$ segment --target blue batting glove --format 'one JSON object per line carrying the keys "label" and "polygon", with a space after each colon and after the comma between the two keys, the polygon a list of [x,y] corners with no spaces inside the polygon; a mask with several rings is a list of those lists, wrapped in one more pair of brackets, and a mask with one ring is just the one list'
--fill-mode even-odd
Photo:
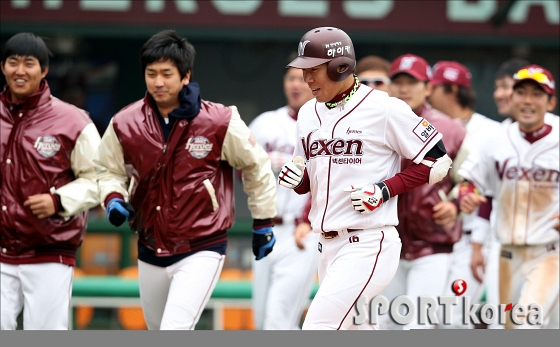
{"label": "blue batting glove", "polygon": [[272,227],[265,227],[257,230],[253,230],[252,247],[253,253],[256,260],[260,260],[266,256],[271,252],[276,241],[273,231]]}
{"label": "blue batting glove", "polygon": [[122,225],[124,222],[135,215],[135,211],[131,204],[126,202],[119,198],[112,198],[108,203],[106,207],[107,216],[111,224],[118,226]]}

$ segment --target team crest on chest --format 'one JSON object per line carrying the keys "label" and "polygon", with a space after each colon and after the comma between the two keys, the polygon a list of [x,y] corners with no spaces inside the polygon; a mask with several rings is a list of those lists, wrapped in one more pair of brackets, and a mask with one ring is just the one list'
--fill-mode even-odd
{"label": "team crest on chest", "polygon": [[55,137],[49,135],[45,136],[39,136],[36,140],[34,146],[37,150],[40,155],[46,158],[52,157],[61,149],[61,144],[57,141]]}
{"label": "team crest on chest", "polygon": [[213,144],[206,138],[202,136],[198,136],[193,138],[189,138],[185,147],[194,158],[200,159],[205,158],[209,154],[213,147]]}

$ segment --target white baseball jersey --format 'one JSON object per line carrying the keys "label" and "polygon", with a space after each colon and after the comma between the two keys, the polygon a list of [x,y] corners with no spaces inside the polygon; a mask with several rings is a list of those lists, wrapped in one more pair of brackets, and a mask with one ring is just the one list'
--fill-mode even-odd
{"label": "white baseball jersey", "polygon": [[[260,115],[250,123],[249,128],[257,140],[268,153],[275,151],[286,154],[286,160],[282,160],[282,165],[286,162],[290,160],[294,150],[294,144],[296,144],[296,120],[291,117],[288,113],[289,109],[287,105],[276,110],[265,112]],[[277,191],[277,216],[289,219],[293,222],[295,218],[300,217],[303,209],[308,198],[307,194],[303,195],[299,195],[290,189],[279,188]],[[278,183],[276,187],[280,187]],[[283,222],[288,222],[288,219]]]}
{"label": "white baseball jersey", "polygon": [[[468,153],[474,152],[483,143],[500,132],[500,123],[490,119],[478,113],[474,113],[470,119],[465,125],[467,132],[465,139],[462,145]],[[474,213],[463,215],[463,230],[473,231],[473,241],[483,243],[489,227],[489,222],[478,216],[477,212]],[[461,161],[455,160],[455,165],[461,165],[463,160],[467,158],[463,158]],[[484,235],[478,235],[482,233]]]}
{"label": "white baseball jersey", "polygon": [[[253,276],[253,315],[256,329],[273,330],[292,330],[299,329],[299,325],[303,311],[307,305],[317,269],[319,254],[317,250],[317,243],[318,235],[311,233],[305,239],[305,249],[299,249],[296,244],[294,234],[296,226],[295,219],[301,217],[306,203],[309,198],[309,194],[299,195],[292,190],[281,187],[277,190],[277,216],[283,219],[282,224],[275,223],[274,232],[276,240],[273,252],[260,261],[252,260]],[[249,126],[256,139],[271,156],[272,169],[277,173],[284,164],[291,160],[296,142],[296,120],[290,116],[288,105],[276,110],[265,112],[254,119]]]}
{"label": "white baseball jersey", "polygon": [[482,193],[490,189],[494,194],[491,222],[501,244],[526,245],[535,245],[548,244],[559,240],[559,234],[553,227],[557,221],[551,218],[559,211],[559,156],[559,121],[551,123],[552,129],[550,134],[531,144],[522,137],[517,123],[511,124],[479,147],[478,151],[472,153],[462,165],[459,174],[474,184]]}
{"label": "white baseball jersey", "polygon": [[384,92],[360,85],[357,91],[345,105],[331,109],[313,99],[308,102],[300,109],[297,125],[298,142],[293,156],[300,156],[306,159],[306,165],[310,181],[310,186],[313,202],[309,216],[314,232],[333,231],[349,228],[368,229],[389,225],[394,226],[398,224],[397,209],[397,197],[393,197],[379,208],[368,214],[357,213],[352,206],[349,193],[343,191],[343,187],[363,183],[375,183],[391,178],[400,171],[400,161],[402,156],[419,164],[426,154],[443,136],[426,120],[415,115],[408,105],[399,99],[390,97]]}

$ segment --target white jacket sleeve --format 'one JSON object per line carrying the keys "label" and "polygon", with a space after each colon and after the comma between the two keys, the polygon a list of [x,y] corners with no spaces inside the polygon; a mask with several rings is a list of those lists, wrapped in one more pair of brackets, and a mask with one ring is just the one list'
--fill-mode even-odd
{"label": "white jacket sleeve", "polygon": [[107,196],[112,193],[118,193],[122,195],[127,202],[128,196],[127,185],[128,179],[125,166],[122,146],[113,128],[113,121],[112,118],[104,134],[94,160],[99,189],[99,199],[103,208],[105,208],[104,203]]}
{"label": "white jacket sleeve", "polygon": [[276,180],[272,171],[269,156],[259,143],[241,118],[237,109],[235,106],[231,106],[232,111],[232,115],[224,141],[222,151],[222,160],[226,160],[231,166],[242,171],[242,180],[245,192],[248,196],[248,207],[254,219],[266,219],[276,217],[277,204]]}
{"label": "white jacket sleeve", "polygon": [[83,129],[76,142],[71,154],[71,167],[76,179],[69,183],[51,192],[59,196],[64,211],[59,212],[59,215],[67,218],[71,216],[99,205],[98,194],[98,188],[93,160],[94,155],[100,143],[100,136],[94,124],[90,123]]}

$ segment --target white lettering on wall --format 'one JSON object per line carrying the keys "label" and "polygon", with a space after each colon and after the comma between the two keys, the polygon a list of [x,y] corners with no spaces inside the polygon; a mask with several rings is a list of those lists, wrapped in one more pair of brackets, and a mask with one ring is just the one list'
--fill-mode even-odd
{"label": "white lettering on wall", "polygon": [[29,7],[31,1],[29,0],[12,0],[11,3],[12,8],[16,8],[21,9]]}
{"label": "white lettering on wall", "polygon": [[280,16],[293,17],[326,17],[329,13],[329,1],[318,1],[296,0],[278,0],[278,11]]}
{"label": "white lettering on wall", "polygon": [[63,0],[46,0],[43,2],[43,6],[45,9],[54,10],[59,9],[61,8],[63,4]]}
{"label": "white lettering on wall", "polygon": [[394,0],[372,0],[364,1],[350,0],[343,2],[343,9],[346,14],[351,18],[366,19],[380,19],[384,18],[393,10],[394,6]]}
{"label": "white lettering on wall", "polygon": [[465,0],[447,0],[447,17],[450,21],[461,22],[483,22],[488,21],[497,10],[497,2],[494,0],[479,0],[476,2],[472,2]]}
{"label": "white lettering on wall", "polygon": [[[198,5],[196,0],[176,0],[174,1],[176,9],[180,13],[196,13],[198,10]],[[145,8],[147,12],[160,12],[164,11],[165,7],[165,0],[145,0]]]}
{"label": "white lettering on wall", "polygon": [[[463,22],[480,23],[487,22],[499,9],[499,0],[445,0],[447,20],[451,22]],[[343,0],[342,7],[344,12],[348,17],[356,19],[384,19],[393,11],[397,2],[393,0]],[[508,15],[508,22],[519,24],[527,23],[530,11],[533,6],[542,6],[546,22],[553,25],[560,25],[560,0],[522,0],[514,3]],[[309,17],[324,18],[329,16],[331,0],[278,0],[277,14],[282,17]],[[212,0],[211,3],[218,12],[224,15],[253,15],[261,6],[264,0]],[[167,6],[173,6],[178,13],[192,14],[198,12],[200,0],[144,0],[144,8],[146,12],[151,13],[163,12]],[[100,11],[129,12],[132,6],[132,0],[78,0],[80,9],[84,11]],[[58,10],[62,8],[65,2],[69,2],[74,0],[42,0],[43,8],[47,10]],[[32,0],[10,0],[11,7],[15,9],[29,9]],[[406,2],[398,3],[400,11],[406,11]],[[431,6],[436,6],[435,2]]]}
{"label": "white lettering on wall", "polygon": [[212,3],[217,10],[222,14],[229,15],[251,15],[261,6],[262,2],[261,0],[249,0],[241,1],[219,0],[212,0]]}
{"label": "white lettering on wall", "polygon": [[130,10],[131,6],[131,0],[80,0],[80,9],[85,10],[89,10],[112,11],[120,11],[125,12]]}
{"label": "white lettering on wall", "polygon": [[551,24],[560,24],[560,8],[558,0],[553,1],[549,0],[525,0],[523,1],[517,1],[512,7],[508,15],[509,21],[513,23],[524,23],[527,21],[531,6],[542,6],[545,16],[546,21]]}

